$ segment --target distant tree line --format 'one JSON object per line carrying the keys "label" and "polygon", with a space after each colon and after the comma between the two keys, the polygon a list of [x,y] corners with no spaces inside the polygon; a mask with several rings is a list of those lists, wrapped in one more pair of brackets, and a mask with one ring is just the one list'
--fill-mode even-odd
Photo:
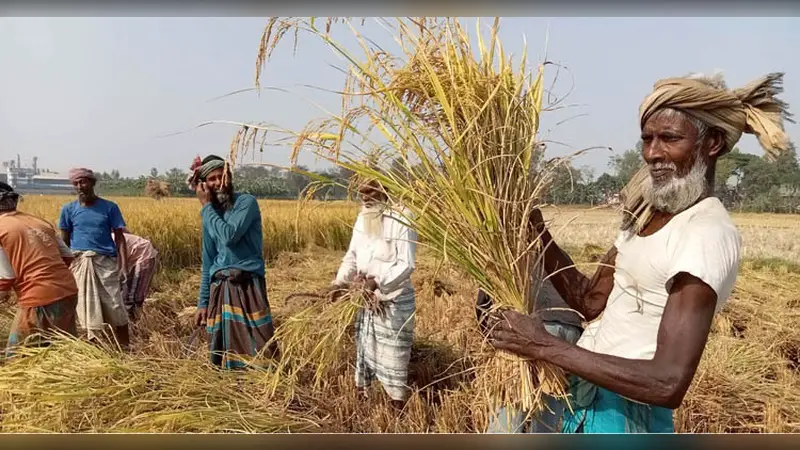
{"label": "distant tree line", "polygon": [[[772,162],[761,156],[743,153],[736,148],[718,161],[716,169],[716,194],[729,209],[739,211],[789,213],[800,213],[800,167],[795,149],[791,150]],[[553,183],[545,200],[549,203],[562,205],[569,204],[596,205],[606,203],[616,195],[641,166],[641,143],[634,148],[610,158],[608,171],[597,177],[590,168],[576,168],[566,160],[555,171]],[[317,179],[323,178],[346,186],[353,173],[341,168],[313,171],[301,165],[294,171],[262,166],[243,166],[235,170],[234,178],[237,190],[265,199],[296,199],[313,181],[305,172]],[[143,194],[148,180],[166,181],[170,186],[170,196],[186,197],[195,195],[185,184],[187,172],[176,167],[163,174],[153,167],[149,175],[136,178],[122,178],[118,170],[99,174],[101,182],[98,190],[107,195],[138,196]],[[330,186],[316,191],[314,198],[321,200],[339,200],[347,198],[346,188]],[[396,160],[390,169],[402,176],[408,169]]]}
{"label": "distant tree line", "polygon": [[[312,171],[303,166],[298,166],[296,172],[273,167],[255,166],[242,166],[234,170],[234,182],[237,191],[249,193],[259,198],[272,199],[297,199],[314,180],[301,172],[313,174],[317,179],[323,178],[346,186],[352,174],[344,169],[338,168],[320,171]],[[188,172],[174,167],[165,173],[160,173],[156,168],[152,168],[148,177],[144,175],[137,178],[121,177],[118,170],[98,174],[99,181],[98,190],[105,195],[128,196],[142,196],[149,180],[163,181],[169,184],[170,197],[188,197],[196,195],[186,184]],[[315,190],[314,197],[321,200],[343,199],[347,197],[346,189],[338,186],[328,186]]]}

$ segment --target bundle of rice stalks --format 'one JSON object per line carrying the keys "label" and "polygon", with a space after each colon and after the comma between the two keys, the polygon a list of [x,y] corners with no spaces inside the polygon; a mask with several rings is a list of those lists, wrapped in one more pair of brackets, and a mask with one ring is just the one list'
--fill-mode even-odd
{"label": "bundle of rice stalks", "polygon": [[162,181],[154,179],[148,179],[145,186],[145,195],[155,199],[156,200],[160,200],[165,197],[169,197],[171,194],[170,189],[170,185],[166,181]]}
{"label": "bundle of rice stalks", "polygon": [[7,360],[0,368],[0,432],[288,432],[314,430],[320,431],[324,421],[316,417],[299,391],[293,398],[283,394],[282,389],[273,394],[264,387],[273,384],[277,374],[255,369],[244,372],[219,371],[204,362],[195,360],[139,358],[121,355],[114,351],[73,338],[57,337],[48,348],[20,348],[17,357]]}
{"label": "bundle of rice stalks", "polygon": [[282,355],[278,368],[284,377],[301,383],[306,380],[299,379],[307,373],[315,388],[321,388],[325,380],[342,364],[346,364],[349,358],[344,355],[352,346],[352,336],[347,325],[352,324],[359,310],[365,308],[379,311],[382,306],[375,296],[367,295],[362,288],[355,286],[342,292],[341,296],[334,302],[329,295],[297,293],[288,297],[287,301],[292,298],[305,296],[315,298],[315,304],[285,319],[276,330],[275,339],[280,343]]}
{"label": "bundle of rice stalks", "polygon": [[[552,180],[555,164],[542,162],[542,147],[536,142],[543,91],[543,64],[532,76],[526,65],[525,49],[515,68],[498,39],[499,19],[495,20],[488,39],[481,35],[480,22],[476,49],[458,19],[430,18],[375,19],[379,25],[391,32],[399,49],[394,55],[360,33],[346,20],[364,54],[359,57],[329,35],[330,22],[322,31],[313,19],[270,19],[265,30],[258,62],[264,62],[288,31],[308,33],[319,38],[347,63],[345,88],[341,91],[342,112],[310,123],[301,131],[295,132],[246,123],[234,139],[230,159],[234,161],[246,153],[259,134],[282,135],[293,141],[293,159],[303,149],[353,172],[360,179],[378,180],[388,192],[391,204],[404,206],[403,220],[417,232],[421,243],[433,249],[444,260],[453,262],[494,299],[496,308],[510,308],[528,314],[533,312],[532,276],[541,253],[535,229],[529,219]],[[514,404],[532,412],[538,411],[541,382],[561,387],[553,371],[539,371],[541,380],[533,380],[528,361],[492,352],[484,371],[485,402],[490,408]]]}

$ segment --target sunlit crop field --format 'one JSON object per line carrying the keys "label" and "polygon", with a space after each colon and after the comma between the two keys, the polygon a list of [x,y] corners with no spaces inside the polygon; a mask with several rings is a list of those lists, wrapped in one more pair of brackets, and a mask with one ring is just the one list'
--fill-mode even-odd
{"label": "sunlit crop field", "polygon": [[[264,234],[264,255],[271,262],[280,252],[305,250],[310,244],[334,250],[345,250],[348,243],[351,228],[359,207],[353,202],[313,202],[300,206],[296,201],[260,201]],[[130,230],[152,240],[161,253],[165,267],[185,267],[199,264],[201,234],[200,229],[199,202],[194,199],[164,199],[157,202],[151,198],[110,198],[119,204]],[[732,214],[742,234],[745,258],[780,258],[800,264],[800,215],[758,214]],[[546,208],[545,217],[554,221],[551,228],[559,243],[569,247],[580,247],[588,244],[606,247],[612,244],[617,233],[618,213],[612,208],[552,208]],[[19,208],[57,224],[60,208],[73,198],[41,196],[26,198]]]}
{"label": "sunlit crop field", "polygon": [[[280,380],[280,390],[267,396],[264,385],[278,373],[218,374],[204,363],[206,356],[202,347],[189,351],[186,347],[193,330],[189,318],[199,284],[200,242],[199,202],[193,199],[115,198],[131,231],[151,239],[162,255],[161,271],[141,321],[134,328],[134,352],[130,357],[74,345],[59,347],[18,367],[0,367],[0,431],[183,431],[482,432],[486,425],[485,413],[473,403],[471,361],[463,356],[481,344],[474,317],[475,284],[450,267],[439,268],[431,253],[422,247],[413,280],[417,290],[417,324],[410,379],[414,392],[403,415],[395,414],[376,385],[368,402],[357,399],[353,385],[352,342],[322,389],[315,389],[305,380]],[[800,432],[800,216],[733,214],[742,235],[745,258],[733,297],[716,320],[700,369],[683,406],[676,412],[676,428],[681,432]],[[261,201],[269,298],[278,325],[309,304],[284,300],[291,292],[319,290],[331,281],[349,239],[358,206],[353,203],[312,203],[299,208],[297,202]],[[618,215],[611,209],[549,208],[544,212],[559,243],[571,253],[585,272],[593,270],[591,263],[613,243]],[[72,199],[67,197],[27,197],[20,208],[56,223],[61,205]],[[230,401],[205,402],[204,389],[223,389]],[[12,309],[6,308],[0,323],[0,330],[5,336]],[[56,375],[67,366],[72,377]]]}

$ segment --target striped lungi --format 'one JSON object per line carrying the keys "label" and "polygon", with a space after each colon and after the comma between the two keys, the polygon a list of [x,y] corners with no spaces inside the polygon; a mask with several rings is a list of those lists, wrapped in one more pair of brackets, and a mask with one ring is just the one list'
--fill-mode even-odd
{"label": "striped lungi", "polygon": [[[43,306],[35,307],[19,307],[15,315],[7,342],[6,357],[11,357],[14,352],[14,348],[24,343],[31,336],[38,333],[43,335],[49,332],[63,332],[76,336],[76,316],[77,296],[71,296]],[[46,345],[46,336],[39,336],[40,338],[33,345]]]}
{"label": "striped lungi", "polygon": [[355,324],[357,350],[356,355],[355,382],[357,387],[367,387],[374,379],[378,379],[389,396],[394,400],[402,401],[407,399],[409,393],[408,380],[408,367],[410,359],[415,325],[415,293],[413,288],[407,288],[384,308],[385,313],[383,317],[363,308],[358,313]]}
{"label": "striped lungi", "polygon": [[107,324],[116,327],[128,325],[128,315],[123,304],[122,287],[117,258],[98,254],[92,251],[77,252],[71,268],[79,290],[78,296],[77,313],[78,325],[87,332],[87,338],[92,339],[99,337]]}
{"label": "striped lungi", "polygon": [[266,291],[266,285],[264,277],[237,270],[224,270],[216,273],[210,288],[210,294],[207,312],[207,330],[211,364],[227,369],[245,368],[274,336],[274,327]]}
{"label": "striped lungi", "polygon": [[127,311],[130,312],[135,308],[141,308],[149,291],[151,282],[156,271],[156,258],[151,258],[133,266],[128,275],[127,280],[123,287],[123,293],[124,303]]}
{"label": "striped lungi", "polygon": [[634,402],[623,397],[618,394],[590,383],[579,377],[573,375],[569,376],[569,392],[571,396],[571,409],[564,409],[562,433],[674,433],[673,416],[673,410],[667,408]]}

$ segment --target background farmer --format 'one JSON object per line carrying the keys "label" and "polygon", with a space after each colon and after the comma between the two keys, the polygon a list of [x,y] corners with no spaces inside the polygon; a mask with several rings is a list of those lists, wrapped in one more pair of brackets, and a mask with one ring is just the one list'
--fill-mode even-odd
{"label": "background farmer", "polygon": [[416,308],[415,293],[410,277],[415,267],[416,233],[402,223],[402,217],[393,209],[383,188],[377,181],[361,184],[359,190],[362,200],[362,210],[355,223],[351,240],[332,286],[334,296],[352,284],[360,285],[383,306],[381,314],[364,308],[360,309],[356,319],[356,385],[364,396],[369,385],[376,378],[380,381],[395,407],[402,408],[410,393],[407,384],[408,372],[415,322],[414,316]]}
{"label": "background farmer", "polygon": [[19,196],[8,184],[0,182],[0,300],[5,300],[13,289],[17,295],[17,309],[7,342],[7,355],[13,354],[13,348],[22,343],[32,334],[54,331],[76,334],[76,311],[78,288],[68,266],[72,259],[72,253],[49,223],[37,217],[17,211]]}
{"label": "background farmer", "polygon": [[70,170],[70,178],[79,198],[63,206],[60,213],[59,224],[64,242],[71,247],[75,255],[75,261],[70,265],[79,289],[77,312],[79,325],[86,330],[89,339],[96,339],[105,328],[105,324],[112,325],[117,342],[125,349],[129,346],[128,316],[123,303],[122,284],[128,267],[126,242],[123,235],[125,224],[120,209],[115,203],[97,196],[95,192],[96,178],[91,170],[84,168]]}
{"label": "background farmer", "polygon": [[252,195],[235,193],[230,171],[226,171],[225,161],[217,156],[211,155],[192,167],[193,173],[190,184],[194,189],[201,204],[202,230],[202,274],[196,321],[197,326],[205,326],[208,335],[211,363],[227,369],[242,368],[269,343],[268,353],[273,356],[277,350],[275,345],[270,342],[275,333],[266,288],[263,240],[260,209],[256,199]]}

